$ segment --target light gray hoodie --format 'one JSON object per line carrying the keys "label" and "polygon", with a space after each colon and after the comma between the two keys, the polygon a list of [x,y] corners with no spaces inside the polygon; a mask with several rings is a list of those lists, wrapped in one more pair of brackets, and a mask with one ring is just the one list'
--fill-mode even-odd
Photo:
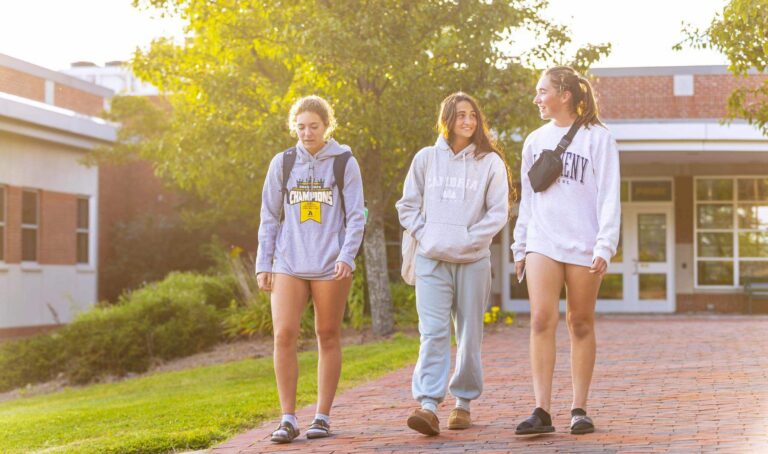
{"label": "light gray hoodie", "polygon": [[508,188],[506,168],[501,158],[494,153],[489,153],[480,159],[476,159],[474,143],[455,154],[441,134],[434,146],[424,148],[415,155],[404,184],[403,196],[396,204],[401,225],[419,241],[418,254],[432,259],[456,263],[473,262],[490,255],[490,245],[493,237],[504,227],[508,219]]}
{"label": "light gray hoodie", "polygon": [[[297,156],[287,184],[288,202],[282,193],[282,166],[284,153],[277,154],[271,161],[263,189],[260,225],[258,235],[259,242],[256,263],[256,273],[269,272],[289,274],[304,279],[332,279],[336,262],[343,262],[355,269],[354,259],[362,240],[365,222],[363,189],[360,168],[354,156],[348,160],[345,173],[344,192],[346,208],[346,229],[333,172],[334,157],[350,150],[348,146],[339,144],[332,139],[313,157],[299,142],[296,147]],[[281,225],[280,219],[283,209],[286,213]]]}

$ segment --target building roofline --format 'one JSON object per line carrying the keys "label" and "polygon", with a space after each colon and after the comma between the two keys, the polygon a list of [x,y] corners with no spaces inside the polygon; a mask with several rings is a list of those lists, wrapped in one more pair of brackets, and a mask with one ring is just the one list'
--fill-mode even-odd
{"label": "building roofline", "polygon": [[75,136],[102,143],[112,143],[116,141],[118,125],[106,121],[100,118],[82,114],[66,109],[31,100],[21,97],[0,92],[0,122],[7,119],[12,123],[20,125],[18,128],[4,129],[24,135],[30,135],[30,127],[56,131],[70,137]]}
{"label": "building roofline", "polygon": [[113,90],[108,88],[91,83],[78,78],[49,69],[0,53],[0,67],[5,67],[27,74],[31,75],[60,84],[68,86],[89,93],[106,98],[111,98],[114,94]]}
{"label": "building roofline", "polygon": [[[696,66],[668,66],[646,67],[625,67],[603,68],[592,68],[588,70],[589,75],[609,77],[648,76],[663,76],[686,75],[731,75],[727,65],[700,65]],[[750,75],[761,74],[756,70],[752,68],[749,72]]]}

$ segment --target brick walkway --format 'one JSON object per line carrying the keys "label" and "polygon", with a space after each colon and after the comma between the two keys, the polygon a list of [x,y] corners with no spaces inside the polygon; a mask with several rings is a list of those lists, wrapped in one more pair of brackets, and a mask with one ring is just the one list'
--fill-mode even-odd
{"label": "brick walkway", "polygon": [[558,336],[558,355],[553,394],[554,434],[530,438],[515,438],[513,427],[532,410],[533,402],[527,347],[528,326],[499,328],[494,332],[487,331],[484,343],[485,390],[481,398],[473,403],[474,427],[464,431],[447,431],[445,425],[453,401],[451,397],[438,409],[443,432],[438,437],[425,437],[409,430],[404,423],[414,404],[410,395],[411,366],[337,396],[332,417],[335,436],[327,439],[308,441],[303,434],[314,413],[314,407],[303,408],[297,415],[302,426],[302,437],[289,445],[273,445],[267,438],[278,422],[272,421],[236,437],[213,449],[214,453],[235,452],[332,452],[337,453],[386,452],[623,452],[703,452],[768,453],[768,317],[712,316],[604,316],[597,321],[598,356],[588,409],[597,426],[597,433],[574,437],[567,432],[571,399],[567,332],[561,320]]}

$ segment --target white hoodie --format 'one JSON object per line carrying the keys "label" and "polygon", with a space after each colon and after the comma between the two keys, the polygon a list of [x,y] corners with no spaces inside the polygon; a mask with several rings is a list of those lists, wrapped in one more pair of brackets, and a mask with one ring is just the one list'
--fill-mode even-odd
{"label": "white hoodie", "polygon": [[522,192],[518,218],[514,230],[514,243],[511,247],[516,261],[523,260],[527,252],[540,253],[560,262],[586,266],[590,266],[596,257],[601,257],[608,263],[616,251],[620,230],[621,221],[619,153],[614,139],[605,127],[594,125],[588,129],[583,126],[578,130],[571,144],[561,156],[564,164],[561,176],[547,189],[538,193],[533,192],[527,173],[543,149],[553,150],[570,127],[557,127],[552,121],[534,131],[526,139],[522,150],[521,179]]}
{"label": "white hoodie", "polygon": [[415,155],[404,184],[403,196],[396,204],[401,225],[419,241],[418,254],[432,259],[456,263],[470,263],[489,256],[492,238],[503,228],[508,219],[508,188],[506,168],[501,158],[491,152],[476,160],[474,143],[455,154],[441,135],[434,146],[424,148]]}

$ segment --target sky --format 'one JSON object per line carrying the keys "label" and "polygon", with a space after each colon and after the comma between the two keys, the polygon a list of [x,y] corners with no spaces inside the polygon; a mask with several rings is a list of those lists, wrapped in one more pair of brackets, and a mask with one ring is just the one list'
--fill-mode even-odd
{"label": "sky", "polygon": [[[183,22],[173,18],[161,18],[157,12],[134,9],[129,0],[0,0],[0,52],[54,70],[66,69],[74,61],[90,61],[100,65],[113,60],[129,60],[136,47],[144,48],[155,38],[169,35],[180,42],[183,35]],[[672,46],[683,39],[682,26],[683,21],[704,28],[726,4],[726,0],[550,0],[550,6],[543,14],[547,18],[568,26],[573,38],[573,51],[582,44],[611,42],[613,46],[611,55],[601,60],[595,67],[618,67],[728,64],[727,60],[716,52],[687,49],[679,52],[671,50]],[[530,38],[519,34],[517,46],[531,46]]]}

